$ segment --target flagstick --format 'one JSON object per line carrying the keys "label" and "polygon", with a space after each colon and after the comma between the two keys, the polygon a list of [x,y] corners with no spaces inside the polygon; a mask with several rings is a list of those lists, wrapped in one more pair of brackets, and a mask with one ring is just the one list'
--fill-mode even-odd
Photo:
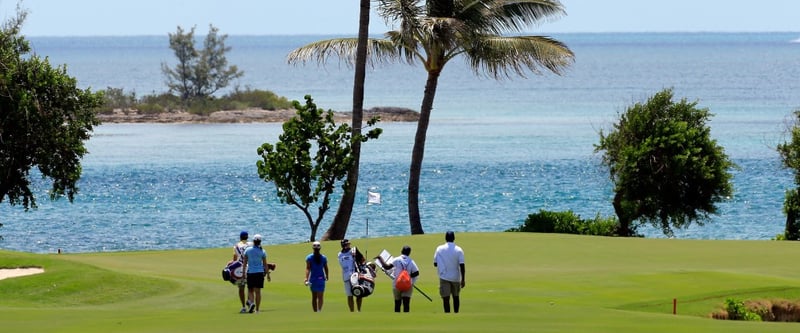
{"label": "flagstick", "polygon": [[[380,204],[380,194],[377,192],[372,192],[373,189],[377,189],[374,187],[370,187],[368,190],[367,200],[366,215],[366,239],[367,237],[366,245],[367,243],[368,244],[369,234],[369,207],[372,203],[379,204]],[[374,202],[373,201],[371,197],[372,194],[376,194],[376,198]],[[368,245],[366,251],[365,249],[365,254],[367,257],[366,252],[368,252]]]}

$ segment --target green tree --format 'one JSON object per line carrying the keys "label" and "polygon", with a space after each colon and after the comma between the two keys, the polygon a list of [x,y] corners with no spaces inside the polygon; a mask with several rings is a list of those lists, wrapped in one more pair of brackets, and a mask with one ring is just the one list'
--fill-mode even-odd
{"label": "green tree", "polygon": [[[573,62],[574,56],[566,45],[549,37],[517,35],[545,19],[565,14],[562,5],[556,0],[387,0],[380,0],[378,10],[380,15],[389,22],[397,25],[397,29],[386,33],[383,39],[370,39],[367,47],[370,57],[375,60],[388,60],[403,59],[409,63],[420,62],[428,74],[422,100],[409,171],[408,198],[409,223],[412,234],[424,234],[419,212],[419,185],[426,138],[440,73],[450,60],[462,57],[476,73],[499,79],[516,75],[524,77],[527,71],[540,74],[542,69],[558,74]],[[307,61],[312,59],[323,62],[332,55],[350,62],[352,52],[357,42],[356,37],[319,41],[294,50],[288,57],[290,62]]]}
{"label": "green tree", "polygon": [[798,194],[800,189],[800,109],[794,112],[795,118],[794,123],[790,129],[791,141],[778,145],[777,149],[781,157],[783,166],[788,169],[792,169],[794,173],[794,180],[797,187],[786,191],[784,206],[784,212],[786,215],[785,239],[790,240],[800,240],[800,194]]}
{"label": "green tree", "polygon": [[[353,101],[351,125],[353,138],[361,135],[361,125],[363,121],[363,110],[364,90],[366,71],[368,34],[370,10],[370,0],[360,0],[359,25],[354,75]],[[337,239],[344,239],[351,217],[357,189],[360,169],[361,140],[353,140],[352,145],[354,162],[347,176],[347,185],[344,189],[340,204],[329,230],[323,235],[322,240]]]}
{"label": "green tree", "polygon": [[635,220],[658,227],[668,236],[674,235],[672,228],[684,228],[695,222],[700,225],[712,214],[717,213],[715,203],[723,200],[730,196],[733,190],[729,170],[735,167],[722,148],[710,136],[710,128],[705,125],[711,115],[708,109],[698,109],[696,102],[689,103],[684,99],[677,103],[672,101],[673,93],[671,89],[666,89],[652,96],[645,104],[638,103],[628,108],[610,133],[606,134],[600,131],[600,143],[594,147],[597,152],[604,151],[602,162],[609,170],[615,193],[613,205],[620,222],[619,235],[631,236],[631,225]]}
{"label": "green tree", "polygon": [[216,27],[209,25],[209,31],[205,38],[203,50],[195,49],[195,26],[187,33],[179,26],[174,34],[169,34],[169,43],[178,61],[173,69],[167,63],[162,63],[162,71],[166,78],[166,83],[170,91],[178,93],[184,103],[187,103],[194,99],[204,99],[209,97],[219,90],[228,86],[231,81],[244,75],[234,64],[229,66],[225,54],[230,51],[230,47],[225,46],[226,35],[219,35]]}
{"label": "green tree", "polygon": [[[354,162],[351,146],[352,140],[365,141],[378,138],[382,131],[380,128],[374,128],[365,135],[352,138],[350,126],[343,124],[337,125],[330,110],[326,111],[317,108],[311,97],[307,94],[305,106],[294,100],[294,105],[297,110],[297,115],[283,124],[283,131],[276,144],[265,143],[256,150],[262,159],[257,162],[258,176],[264,180],[275,184],[279,200],[283,203],[293,205],[300,209],[306,217],[311,230],[310,241],[314,241],[318,227],[329,207],[331,194],[335,191],[337,185],[347,174]],[[373,118],[368,122],[368,126],[373,126],[378,120]],[[312,216],[311,210],[316,207],[317,217]]]}
{"label": "green tree", "polygon": [[19,34],[28,12],[18,7],[16,16],[4,22],[0,32],[0,202],[7,199],[11,206],[21,204],[26,210],[37,207],[35,195],[31,184],[32,168],[37,167],[41,178],[53,180],[49,195],[53,200],[66,196],[71,203],[78,190],[77,183],[81,175],[81,159],[87,152],[83,142],[89,139],[94,126],[100,123],[95,115],[95,109],[101,105],[103,100],[102,94],[76,88],[76,80],[68,75],[65,66],[52,67],[47,59],[31,53],[28,41]]}

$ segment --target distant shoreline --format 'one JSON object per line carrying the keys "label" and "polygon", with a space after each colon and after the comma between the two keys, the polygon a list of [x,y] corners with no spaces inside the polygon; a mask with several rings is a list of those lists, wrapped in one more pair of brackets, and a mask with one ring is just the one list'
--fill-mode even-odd
{"label": "distant shoreline", "polygon": [[[226,123],[268,123],[285,122],[296,114],[296,110],[274,110],[248,109],[246,110],[231,110],[214,112],[206,116],[189,113],[184,111],[147,114],[131,111],[116,110],[110,114],[98,114],[97,116],[101,123]],[[419,118],[419,113],[410,109],[391,107],[377,107],[364,111],[364,121],[374,116],[379,116],[382,122],[416,122]],[[351,112],[335,112],[334,117],[336,121],[346,122],[351,119]]]}

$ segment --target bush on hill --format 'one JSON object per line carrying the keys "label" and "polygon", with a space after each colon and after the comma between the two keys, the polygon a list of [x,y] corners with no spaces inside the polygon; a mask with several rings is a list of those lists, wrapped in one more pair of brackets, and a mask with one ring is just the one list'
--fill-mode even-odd
{"label": "bush on hill", "polygon": [[617,236],[616,232],[619,224],[618,220],[612,217],[604,218],[598,215],[591,219],[583,219],[578,215],[571,211],[557,212],[541,210],[537,213],[528,215],[524,224],[518,227],[505,230],[508,232],[529,232],[552,233],[577,234],[583,235],[606,236]]}

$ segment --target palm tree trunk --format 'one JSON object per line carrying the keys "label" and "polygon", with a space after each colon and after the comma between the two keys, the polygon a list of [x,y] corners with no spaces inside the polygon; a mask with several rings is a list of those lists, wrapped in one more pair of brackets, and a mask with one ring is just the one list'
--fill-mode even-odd
{"label": "palm tree trunk", "polygon": [[440,72],[438,71],[429,71],[420,112],[420,116],[415,137],[409,173],[408,198],[408,206],[411,235],[424,234],[419,211],[419,189],[421,169],[424,153],[427,131],[432,110]]}
{"label": "palm tree trunk", "polygon": [[328,231],[323,235],[322,240],[339,240],[345,237],[352,213],[358,182],[360,161],[361,143],[360,137],[363,118],[363,106],[367,51],[367,45],[369,22],[370,0],[360,0],[360,8],[359,29],[356,56],[353,93],[352,128],[352,134],[351,147],[354,161],[347,177],[345,189],[338,210]]}

